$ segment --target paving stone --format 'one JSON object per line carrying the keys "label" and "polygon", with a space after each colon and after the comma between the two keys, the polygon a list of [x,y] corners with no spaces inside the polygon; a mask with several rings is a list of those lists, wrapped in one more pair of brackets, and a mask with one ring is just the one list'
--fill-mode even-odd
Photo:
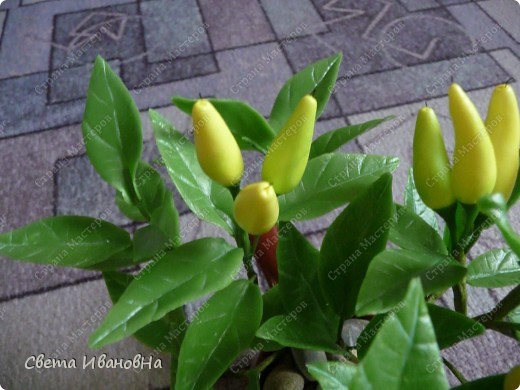
{"label": "paving stone", "polygon": [[[511,47],[517,54],[520,53],[520,46],[507,34],[501,29],[502,23],[498,23],[485,14],[478,4],[472,2],[448,7],[450,12],[464,28],[469,35],[475,40],[481,42],[481,46],[487,50],[507,47]],[[520,14],[520,7],[516,6],[516,12],[511,15],[516,15],[516,20]]]}
{"label": "paving stone", "polygon": [[412,11],[416,11],[433,8],[438,7],[439,5],[436,0],[418,0],[420,1],[414,0],[400,0],[401,3],[405,6],[407,10]]}
{"label": "paving stone", "polygon": [[401,104],[418,101],[445,94],[452,77],[467,90],[475,89],[498,84],[510,77],[488,54],[480,53],[469,57],[465,57],[399,69],[382,73],[378,73],[356,77],[348,81],[344,87],[337,89],[336,96],[346,114],[367,111],[385,106]]}
{"label": "paving stone", "polygon": [[3,34],[4,25],[7,12],[5,11],[0,11],[0,38],[2,38]]}
{"label": "paving stone", "polygon": [[[275,37],[263,12],[258,2],[245,2],[238,0],[202,0],[199,2],[204,19],[209,25],[209,33],[214,50],[219,50],[269,41],[273,40]],[[240,13],[233,12],[240,9]]]}
{"label": "paving stone", "polygon": [[[17,228],[53,214],[53,202],[54,183],[52,178],[54,161],[66,155],[74,147],[81,145],[79,127],[71,127],[26,137],[21,137],[0,141],[0,164],[6,173],[0,176],[0,231],[3,232]],[[74,279],[86,277],[85,272],[62,269],[43,279],[42,272],[44,267],[0,258],[0,266],[3,270],[0,274],[0,300],[26,292],[64,283]],[[37,271],[40,278],[35,277]]]}
{"label": "paving stone", "polygon": [[[182,46],[184,50],[180,57],[190,56],[196,54],[207,53],[211,51],[211,46],[196,2],[190,2],[159,0],[145,2],[140,5],[144,30],[144,36],[147,49],[147,57],[150,62],[158,62],[167,58],[169,53],[173,53]],[[195,42],[187,42],[190,37]],[[175,18],[176,23],[172,23],[172,18]]]}
{"label": "paving stone", "polygon": [[520,28],[518,24],[518,20],[520,16],[520,9],[519,5],[512,1],[505,0],[491,1],[480,1],[478,5],[482,8],[498,23],[518,42],[520,42]]}
{"label": "paving stone", "polygon": [[474,380],[487,376],[508,372],[511,368],[520,363],[520,345],[514,340],[493,331],[488,331],[483,335],[467,340],[445,350],[443,354],[449,361],[455,363],[457,367],[467,379]]}
{"label": "paving stone", "polygon": [[48,71],[49,60],[53,39],[53,17],[57,14],[71,12],[114,4],[127,2],[127,0],[94,0],[86,2],[81,0],[71,0],[69,1],[46,1],[26,7],[12,7],[9,12],[2,39],[0,58],[0,79],[39,72]]}
{"label": "paving stone", "polygon": [[[0,304],[0,323],[2,330],[0,334],[0,344],[4,352],[0,357],[0,384],[10,390],[38,388],[43,389],[59,389],[70,388],[71,384],[80,389],[112,389],[116,383],[118,388],[138,389],[169,386],[169,363],[167,355],[158,355],[162,362],[163,369],[145,369],[139,372],[129,369],[82,369],[84,355],[88,359],[106,353],[109,358],[118,358],[131,359],[139,353],[144,356],[156,356],[155,352],[130,338],[95,351],[89,349],[87,345],[89,336],[99,325],[111,305],[106,289],[102,281],[96,281]],[[26,370],[25,364],[28,357],[41,354],[58,359],[75,359],[78,368],[57,368]]]}
{"label": "paving stone", "polygon": [[91,10],[59,14],[55,17],[53,47],[51,55],[51,65],[53,69],[57,69],[61,66],[70,62],[69,56],[78,50],[82,52],[73,62],[75,66],[93,63],[98,54],[107,60],[117,59],[122,60],[132,59],[145,52],[145,45],[140,26],[138,5],[134,3],[117,5]]}
{"label": "paving stone", "polygon": [[[33,74],[29,76],[0,80],[0,117],[7,122],[7,123],[0,137],[19,135],[33,131],[68,125],[80,122],[82,117],[84,106],[84,102],[80,101],[75,101],[46,106],[46,90],[48,83],[48,76],[47,72]],[[12,104],[17,101],[20,104]]]}
{"label": "paving stone", "polygon": [[261,4],[265,11],[277,36],[278,39],[283,39],[291,35],[291,37],[318,33],[328,31],[316,9],[310,0],[302,0],[304,1],[293,0],[285,1],[282,8],[276,0],[261,0]]}
{"label": "paving stone", "polygon": [[4,0],[0,6],[0,9],[7,9],[17,7],[19,6],[20,0]]}

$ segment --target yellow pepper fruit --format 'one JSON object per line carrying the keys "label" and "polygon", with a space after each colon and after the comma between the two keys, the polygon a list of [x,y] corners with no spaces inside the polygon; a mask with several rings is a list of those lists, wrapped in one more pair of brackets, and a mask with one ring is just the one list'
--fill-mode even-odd
{"label": "yellow pepper fruit", "polygon": [[447,207],[455,202],[455,197],[453,193],[451,182],[451,169],[440,126],[436,115],[433,109],[429,107],[424,107],[419,110],[416,122],[413,144],[413,174],[417,190],[421,198],[427,206],[433,209],[439,209]]}
{"label": "yellow pepper fruit", "polygon": [[277,197],[273,187],[269,182],[262,181],[250,184],[241,189],[234,202],[234,213],[235,219],[239,226],[248,233],[254,235],[258,235],[266,233],[276,224],[279,214],[279,206]]}
{"label": "yellow pepper fruit", "polygon": [[516,181],[520,161],[519,157],[520,141],[520,118],[517,100],[513,88],[509,85],[503,84],[497,86],[494,90],[489,104],[488,113],[485,124],[493,145],[495,153],[497,168],[497,179],[493,192],[502,194],[506,202],[511,195]]}
{"label": "yellow pepper fruit", "polygon": [[205,99],[200,99],[194,105],[192,111],[192,116],[194,131],[194,141],[198,160],[204,172],[213,180],[224,186],[231,186],[237,184],[240,180],[243,174],[244,166],[241,151],[232,133],[222,117],[211,103]]}
{"label": "yellow pepper fruit", "polygon": [[520,365],[511,369],[511,370],[506,376],[504,382],[504,390],[517,390],[520,385]]}
{"label": "yellow pepper fruit", "polygon": [[492,193],[496,183],[497,169],[493,145],[483,122],[476,108],[473,103],[460,86],[454,83],[450,87],[448,91],[450,112],[455,132],[455,147],[452,172],[452,185],[456,198],[465,204],[475,204],[479,198]]}
{"label": "yellow pepper fruit", "polygon": [[313,137],[314,125],[316,117],[317,103],[316,99],[310,95],[306,95],[299,102],[295,109],[270,146],[264,161],[262,171],[262,179],[272,184],[277,194],[281,194],[286,193],[294,189],[301,179],[304,173],[308,160]]}

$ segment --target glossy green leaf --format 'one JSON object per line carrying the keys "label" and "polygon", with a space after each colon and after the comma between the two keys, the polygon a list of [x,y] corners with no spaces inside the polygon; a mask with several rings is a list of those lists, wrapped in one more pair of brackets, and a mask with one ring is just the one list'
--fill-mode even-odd
{"label": "glossy green leaf", "polygon": [[274,341],[283,346],[307,350],[313,350],[324,351],[334,353],[340,353],[341,349],[334,343],[330,343],[330,336],[317,334],[310,341],[307,337],[311,331],[305,322],[301,320],[301,315],[306,309],[306,305],[304,302],[294,310],[289,313],[272,317],[264,323],[256,333],[256,336],[263,339]]}
{"label": "glossy green leaf", "polygon": [[156,111],[150,110],[149,114],[159,150],[168,170],[170,176],[180,194],[188,206],[199,218],[224,228],[228,233],[233,234],[234,228],[232,217],[233,200],[229,190],[210,179],[202,170],[198,162],[194,146],[186,137],[174,129],[170,123]]}
{"label": "glossy green leaf", "polygon": [[347,319],[353,316],[359,291],[368,268],[374,257],[385,248],[390,228],[393,209],[392,196],[392,178],[391,174],[385,174],[375,182],[356,198],[350,204],[336,219],[329,228],[323,240],[319,268],[319,275],[320,283],[326,297],[338,315],[343,319]]}
{"label": "glossy green leaf", "polygon": [[342,54],[338,53],[308,66],[304,69],[293,76],[284,84],[277,97],[271,111],[269,122],[273,129],[278,132],[286,122],[300,100],[306,95],[312,93],[318,102],[316,118],[319,118],[325,107],[333,90],[342,58]]}
{"label": "glossy green leaf", "polygon": [[355,154],[332,153],[323,155],[309,161],[303,178],[293,191],[279,197],[280,211],[280,220],[306,220],[315,218],[325,214],[351,201],[361,192],[369,186],[383,174],[387,172],[393,172],[398,166],[399,162],[398,158],[390,157]]}
{"label": "glossy green leaf", "polygon": [[[318,280],[318,272],[319,253],[290,222],[280,226],[277,253],[277,257],[279,273],[279,285],[280,296],[286,313],[291,313],[305,303],[305,308],[298,317],[296,321],[306,324],[302,329],[307,331],[305,338],[307,344],[311,344],[318,348],[325,339],[325,346],[335,345],[339,323],[339,319],[326,304]],[[295,322],[287,324],[289,329]]]}
{"label": "glossy green leaf", "polygon": [[166,238],[158,228],[152,225],[148,225],[136,230],[133,237],[133,246],[134,248],[133,257],[137,263],[153,259],[156,256],[161,256],[166,252],[171,250],[175,247]]}
{"label": "glossy green leaf", "polygon": [[[280,294],[279,285],[276,285],[269,289],[262,295],[263,303],[262,324],[271,318],[279,315],[283,315],[285,311]],[[260,339],[256,337],[252,344],[252,349],[266,351],[277,351],[284,347],[272,340]]]}
{"label": "glossy green leaf", "polygon": [[411,211],[407,208],[396,204],[396,212],[394,222],[390,230],[389,240],[402,248],[430,253],[442,254],[447,255],[448,251],[444,243],[442,238],[434,228],[426,222],[418,215]]}
{"label": "glossy green leaf", "polygon": [[[518,324],[519,324],[520,327],[520,306],[518,306],[508,314],[508,320],[513,323]],[[515,331],[516,338],[519,342],[520,340],[520,329],[519,329]]]}
{"label": "glossy green leaf", "polygon": [[350,386],[351,390],[379,389],[392,390],[414,390],[418,389],[441,390],[449,388],[436,339],[433,326],[429,317],[421,284],[418,279],[413,279],[406,289],[405,298],[399,309],[387,319],[374,339],[371,346],[359,365]]}
{"label": "glossy green leaf", "polygon": [[141,206],[147,216],[151,226],[156,227],[159,232],[163,234],[166,242],[173,246],[178,246],[181,242],[179,220],[179,215],[174,203],[172,193],[167,189],[161,176],[155,169],[145,162],[140,161],[138,166],[134,183]]}
{"label": "glossy green leaf", "polygon": [[320,361],[307,364],[307,367],[310,374],[316,379],[323,390],[348,390],[353,377],[356,371],[356,366],[340,362],[327,361],[329,362]]}
{"label": "glossy green leaf", "polygon": [[237,280],[224,289],[216,293],[207,303],[188,328],[180,351],[179,364],[175,389],[179,390],[190,389],[209,389],[229,367],[242,351],[248,348],[260,323],[262,312],[262,300],[259,287],[246,280]]}
{"label": "glossy green leaf", "polygon": [[41,264],[50,264],[56,266],[65,266],[81,268],[91,267],[103,262],[118,253],[132,246],[129,232],[105,221],[88,217],[72,216],[57,216],[43,219],[13,231],[0,234],[0,254],[13,259]]}
{"label": "glossy green leaf", "polygon": [[434,304],[428,304],[429,315],[435,331],[437,341],[440,349],[446,348],[467,339],[481,335],[485,332],[485,327],[480,323],[457,312],[439,306]]}
{"label": "glossy green leaf", "polygon": [[507,286],[520,284],[520,260],[510,249],[494,249],[479,256],[473,260],[468,266],[467,280],[468,284],[478,287],[493,288],[503,287]]}
{"label": "glossy green leaf", "polygon": [[115,203],[121,213],[132,221],[143,222],[147,220],[142,214],[140,210],[131,202],[124,199],[123,195],[117,190],[115,197]]}
{"label": "glossy green leaf", "polygon": [[501,194],[494,194],[489,196],[481,198],[478,203],[479,209],[491,218],[493,222],[497,225],[503,236],[506,242],[517,256],[520,257],[520,237],[515,232],[511,226],[507,214],[507,206]]}
{"label": "glossy green leaf", "polygon": [[451,287],[461,280],[466,275],[466,269],[452,258],[442,255],[406,250],[389,249],[380,253],[371,263],[359,293],[356,311],[357,315],[362,315],[385,312],[397,304],[404,298],[408,285],[413,278],[420,277],[425,291],[428,294]]}
{"label": "glossy green leaf", "polygon": [[[266,153],[275,135],[273,130],[262,115],[246,103],[241,101],[228,99],[208,99],[222,116],[238,143],[241,149],[248,150],[255,150]],[[181,110],[191,116],[193,106],[197,100],[180,97],[173,97],[172,102]]]}
{"label": "glossy green leaf", "polygon": [[137,265],[139,262],[135,261],[134,256],[134,252],[133,243],[123,250],[116,253],[101,262],[96,263],[91,266],[85,267],[84,268],[89,270],[106,271],[110,271],[119,269],[126,268]]}
{"label": "glossy green leaf", "polygon": [[496,375],[478,379],[474,381],[468,382],[459,386],[452,388],[452,390],[502,390],[504,386],[505,374]]}
{"label": "glossy green leaf", "polygon": [[413,176],[413,170],[414,169],[410,168],[407,184],[405,189],[404,198],[404,206],[416,214],[432,227],[435,231],[440,232],[439,227],[435,212],[432,209],[425,205],[416,189],[416,188]]}
{"label": "glossy green leaf", "polygon": [[[367,352],[375,337],[383,325],[385,320],[389,314],[392,314],[394,309],[393,308],[390,312],[381,314],[377,314],[373,317],[359,336],[356,343],[356,347],[357,355],[359,359],[363,359]],[[395,310],[399,309],[398,306]]]}
{"label": "glossy green leaf", "polygon": [[222,239],[210,238],[204,238],[183,245],[166,254],[145,268],[128,287],[117,303],[108,314],[97,330],[91,334],[89,341],[90,347],[97,348],[116,342],[134,333],[151,322],[159,320],[167,313],[181,306],[225,287],[231,283],[233,277],[240,267],[243,254],[241,249],[234,249]]}
{"label": "glossy green leaf", "polygon": [[[134,336],[137,340],[159,352],[168,352],[178,357],[180,347],[184,334],[185,315],[182,307],[168,313],[162,318],[147,325],[135,333]],[[112,301],[115,305],[126,289],[134,279],[133,275],[113,271],[103,273],[103,278]]]}
{"label": "glossy green leaf", "polygon": [[377,119],[365,122],[361,124],[347,126],[334,130],[332,130],[320,136],[312,142],[309,159],[317,157],[321,155],[333,152],[362,134],[384,122],[394,118],[393,116],[389,116],[382,119]]}
{"label": "glossy green leaf", "polygon": [[84,114],[82,125],[83,137],[89,159],[96,170],[103,179],[123,194],[127,201],[133,197],[134,191],[132,182],[142,150],[142,138],[139,112],[129,92],[120,79],[99,55],[95,62],[88,89]]}

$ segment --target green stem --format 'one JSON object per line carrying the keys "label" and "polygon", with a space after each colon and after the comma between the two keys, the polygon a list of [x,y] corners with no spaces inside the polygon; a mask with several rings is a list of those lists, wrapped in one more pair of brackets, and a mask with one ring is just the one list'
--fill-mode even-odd
{"label": "green stem", "polygon": [[[467,316],[467,297],[466,280],[465,276],[457,285],[453,286],[454,304],[455,310]],[[461,251],[457,259],[461,265],[466,266],[466,258],[465,253]]]}
{"label": "green stem", "polygon": [[458,369],[450,362],[447,359],[443,358],[443,362],[445,365],[461,383],[462,384],[467,383],[468,381]]}
{"label": "green stem", "polygon": [[474,319],[484,324],[489,321],[499,321],[503,319],[513,310],[520,305],[520,285],[517,285],[514,289],[509,292],[491,311],[485,314],[479,316]]}

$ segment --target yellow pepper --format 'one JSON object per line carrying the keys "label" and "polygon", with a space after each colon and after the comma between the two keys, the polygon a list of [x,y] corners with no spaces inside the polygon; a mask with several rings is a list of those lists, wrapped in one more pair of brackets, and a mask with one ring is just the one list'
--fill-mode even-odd
{"label": "yellow pepper", "polygon": [[455,147],[452,172],[452,185],[456,198],[465,204],[475,204],[480,197],[490,194],[495,187],[497,172],[497,167],[493,145],[483,122],[474,104],[459,85],[453,83],[448,91],[450,112],[455,132]]}
{"label": "yellow pepper", "polygon": [[198,160],[204,172],[213,180],[225,186],[231,186],[237,184],[240,180],[242,176],[244,168],[242,156],[240,149],[233,135],[222,117],[210,102],[205,99],[200,99],[193,105],[192,115],[194,131],[194,141]]}
{"label": "yellow pepper", "polygon": [[234,207],[234,213],[235,219],[239,226],[248,233],[254,235],[258,235],[266,233],[276,224],[279,214],[279,206],[277,197],[273,187],[270,183],[263,181],[250,184],[241,189],[235,200]]}
{"label": "yellow pepper", "polygon": [[447,207],[456,201],[451,184],[451,169],[443,138],[439,122],[433,109],[429,107],[424,107],[419,110],[416,122],[413,144],[413,174],[417,190],[420,196],[426,205],[433,209],[439,209]]}
{"label": "yellow pepper", "polygon": [[515,184],[519,168],[520,130],[520,119],[517,100],[513,88],[509,85],[503,84],[496,87],[492,95],[485,124],[493,145],[495,153],[497,168],[497,179],[493,192],[502,194],[507,202],[510,197]]}
{"label": "yellow pepper", "polygon": [[262,171],[262,179],[272,184],[277,194],[282,194],[291,191],[300,181],[303,175],[308,161],[312,140],[316,116],[317,104],[316,99],[310,95],[306,95],[299,102],[295,109],[270,146],[264,161]]}
{"label": "yellow pepper", "polygon": [[520,385],[520,365],[511,369],[511,370],[506,376],[504,382],[504,390],[517,390]]}

